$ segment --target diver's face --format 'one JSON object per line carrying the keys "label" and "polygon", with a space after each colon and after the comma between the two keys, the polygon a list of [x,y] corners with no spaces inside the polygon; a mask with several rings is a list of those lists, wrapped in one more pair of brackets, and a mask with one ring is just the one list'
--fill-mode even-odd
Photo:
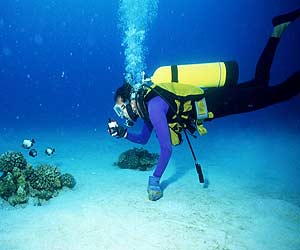
{"label": "diver's face", "polygon": [[133,111],[137,114],[138,114],[138,109],[137,108],[136,101],[135,100],[131,100],[130,104],[132,108]]}
{"label": "diver's face", "polygon": [[125,125],[129,127],[132,127],[139,116],[137,110],[136,100],[131,100],[130,103],[125,101],[124,100],[123,98],[119,97],[118,97],[115,104],[114,109],[118,116],[126,119]]}
{"label": "diver's face", "polygon": [[126,106],[126,104],[123,99],[124,98],[118,97],[116,103],[121,109],[122,110],[122,114],[125,119],[130,119],[130,118],[127,111]]}

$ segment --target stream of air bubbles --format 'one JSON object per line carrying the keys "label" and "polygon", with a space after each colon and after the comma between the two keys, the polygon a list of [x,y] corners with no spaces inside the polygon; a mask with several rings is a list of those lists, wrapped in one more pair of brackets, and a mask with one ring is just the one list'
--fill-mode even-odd
{"label": "stream of air bubbles", "polygon": [[133,86],[140,84],[142,81],[142,73],[146,68],[145,58],[147,51],[145,44],[145,40],[151,23],[157,14],[158,4],[158,0],[120,0],[119,18],[123,36],[122,39],[122,46],[124,47],[125,65],[125,80]]}

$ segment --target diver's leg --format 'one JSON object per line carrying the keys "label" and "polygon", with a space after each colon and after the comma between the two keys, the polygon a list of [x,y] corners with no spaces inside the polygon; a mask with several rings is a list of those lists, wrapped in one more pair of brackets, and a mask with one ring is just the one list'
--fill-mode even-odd
{"label": "diver's leg", "polygon": [[270,77],[270,70],[272,65],[276,50],[280,40],[279,38],[271,37],[270,37],[257,63],[256,67],[255,78],[250,81],[242,83],[241,83],[235,86],[238,88],[245,88],[259,86],[265,87],[268,86]]}
{"label": "diver's leg", "polygon": [[274,17],[272,21],[273,26],[273,30],[272,35],[269,39],[258,61],[256,66],[255,79],[249,82],[242,84],[238,85],[238,87],[261,86],[268,86],[270,77],[270,71],[278,44],[282,35],[290,23],[291,23],[300,17],[300,9],[278,16]]}
{"label": "diver's leg", "polygon": [[256,66],[255,79],[254,81],[256,86],[268,86],[270,77],[270,71],[273,61],[275,55],[276,49],[278,46],[280,39],[276,37],[270,37],[258,61]]}
{"label": "diver's leg", "polygon": [[228,88],[208,89],[206,92],[206,99],[208,110],[214,114],[214,118],[218,118],[233,114],[236,114],[253,111],[284,101],[288,100],[294,96],[300,93],[300,70],[286,80],[280,84],[271,87],[265,86],[256,86],[245,88]]}
{"label": "diver's leg", "polygon": [[266,99],[263,103],[262,102],[260,107],[258,105],[258,108],[264,108],[264,107],[284,101],[286,101],[290,99],[295,96],[300,94],[300,70],[299,70],[287,79],[280,84],[276,85],[266,88]]}
{"label": "diver's leg", "polygon": [[267,86],[269,82],[270,75],[270,71],[273,61],[275,53],[281,37],[284,32],[290,23],[296,20],[300,15],[300,9],[278,16],[274,17],[272,21],[273,26],[273,30],[272,35],[269,39],[267,44],[262,53],[258,61],[256,68],[255,79],[256,85]]}

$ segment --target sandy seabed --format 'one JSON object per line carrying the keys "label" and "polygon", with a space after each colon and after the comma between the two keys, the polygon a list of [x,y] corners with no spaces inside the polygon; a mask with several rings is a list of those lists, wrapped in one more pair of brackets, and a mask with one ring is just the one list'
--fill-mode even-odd
{"label": "sandy seabed", "polygon": [[[100,134],[95,131],[68,131],[36,132],[36,141],[41,142],[35,146],[40,149],[49,144],[56,146],[57,153],[50,158],[41,154],[35,159],[26,158],[34,165],[44,162],[58,165],[62,171],[72,173],[77,181],[77,186],[72,190],[65,190],[42,206],[35,206],[31,203],[21,207],[11,207],[4,201],[0,201],[0,250],[135,250],[150,250],[154,249],[169,250],[181,249],[192,250],[204,249],[209,250],[296,250],[300,249],[300,165],[298,159],[300,152],[300,129],[286,130],[280,136],[273,131],[263,132],[259,130],[254,131],[246,128],[232,135],[222,128],[218,128],[214,134],[202,138],[199,144],[192,140],[196,152],[209,184],[207,189],[200,185],[194,168],[194,163],[186,145],[174,148],[172,159],[162,179],[164,190],[164,197],[155,203],[147,199],[146,187],[148,178],[152,171],[143,172],[131,170],[122,170],[112,165],[120,153],[137,145],[125,141],[115,140],[104,134]],[[29,134],[16,131],[7,132],[2,135],[0,148],[2,153],[8,150],[19,150],[26,153],[20,146],[20,141]],[[152,152],[158,152],[158,145],[154,136],[145,148]]]}

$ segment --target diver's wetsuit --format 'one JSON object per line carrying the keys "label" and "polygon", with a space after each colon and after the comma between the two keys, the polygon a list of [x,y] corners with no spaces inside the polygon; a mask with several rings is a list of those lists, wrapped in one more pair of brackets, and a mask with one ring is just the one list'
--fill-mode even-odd
{"label": "diver's wetsuit", "polygon": [[279,38],[271,37],[268,42],[261,55],[257,64],[256,69],[255,77],[253,80],[243,83],[241,83],[233,87],[223,88],[215,88],[206,90],[205,94],[208,110],[213,112],[215,118],[223,117],[228,115],[235,114],[257,110],[279,102],[287,100],[294,96],[300,92],[300,71],[298,71],[290,77],[280,84],[273,86],[269,86],[270,71],[277,46],[279,42]]}
{"label": "diver's wetsuit", "polygon": [[151,133],[154,127],[160,146],[160,154],[156,168],[153,175],[156,177],[161,177],[166,167],[171,156],[172,151],[172,147],[169,129],[167,119],[167,114],[169,106],[159,95],[149,100],[147,104],[151,124],[144,122],[143,128],[141,134],[133,134],[128,131],[126,139],[136,143],[145,144],[147,143],[150,137]]}
{"label": "diver's wetsuit", "polygon": [[[286,80],[280,84],[275,86],[268,86],[269,80],[270,70],[278,43],[280,39],[271,37],[269,40],[257,64],[255,78],[254,80],[236,85],[233,87],[215,88],[206,90],[205,94],[208,110],[214,113],[214,118],[223,117],[227,115],[235,114],[252,111],[283,101],[287,100],[300,93],[300,71],[298,71]],[[157,166],[153,175],[157,177],[161,177],[167,165],[172,153],[172,147],[167,120],[167,114],[169,106],[160,96],[156,96],[147,103],[151,125],[145,122],[141,134],[136,135],[128,132],[126,139],[136,143],[146,144],[154,127],[159,141],[161,151]]]}

